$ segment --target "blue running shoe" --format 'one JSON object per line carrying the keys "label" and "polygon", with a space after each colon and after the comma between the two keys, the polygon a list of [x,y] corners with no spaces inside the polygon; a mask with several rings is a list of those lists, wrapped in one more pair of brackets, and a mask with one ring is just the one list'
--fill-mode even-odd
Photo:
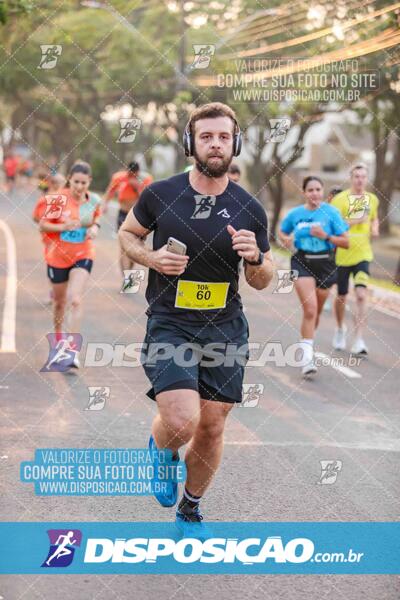
{"label": "blue running shoe", "polygon": [[194,538],[203,541],[214,537],[212,532],[203,521],[203,517],[198,506],[190,511],[177,508],[175,523],[183,538]]}
{"label": "blue running shoe", "polygon": [[158,479],[156,474],[158,470],[159,461],[158,460],[158,450],[156,446],[155,441],[152,434],[149,439],[149,449],[152,453],[153,461],[154,473],[153,484],[158,483],[162,487],[166,488],[166,492],[159,492],[154,491],[154,496],[163,507],[171,507],[175,505],[177,501],[178,493],[178,483],[173,481],[161,481]]}

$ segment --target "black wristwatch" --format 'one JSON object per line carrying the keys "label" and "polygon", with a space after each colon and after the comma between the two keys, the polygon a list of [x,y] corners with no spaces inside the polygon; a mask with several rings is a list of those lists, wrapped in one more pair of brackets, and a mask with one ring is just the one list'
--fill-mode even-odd
{"label": "black wristwatch", "polygon": [[245,261],[246,263],[252,266],[260,266],[263,262],[264,257],[264,253],[260,251],[258,259],[255,261],[248,261],[246,258]]}

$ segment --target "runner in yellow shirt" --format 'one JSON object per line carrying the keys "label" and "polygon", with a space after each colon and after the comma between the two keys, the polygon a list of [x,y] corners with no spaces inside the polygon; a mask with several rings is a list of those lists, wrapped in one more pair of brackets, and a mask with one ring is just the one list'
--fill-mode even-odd
{"label": "runner in yellow shirt", "polygon": [[364,164],[357,164],[350,170],[350,188],[335,196],[330,203],[337,208],[350,227],[349,234],[349,249],[338,248],[336,254],[338,294],[335,303],[335,313],[337,324],[333,340],[333,347],[338,350],[344,350],[346,346],[346,333],[347,329],[344,322],[346,299],[348,293],[350,276],[352,274],[355,288],[356,304],[354,315],[355,335],[351,352],[357,354],[367,354],[368,350],[363,338],[363,332],[366,322],[367,296],[367,289],[369,278],[369,265],[373,258],[371,243],[371,237],[377,237],[379,233],[378,206],[379,202],[376,195],[366,191],[368,180],[368,170]]}

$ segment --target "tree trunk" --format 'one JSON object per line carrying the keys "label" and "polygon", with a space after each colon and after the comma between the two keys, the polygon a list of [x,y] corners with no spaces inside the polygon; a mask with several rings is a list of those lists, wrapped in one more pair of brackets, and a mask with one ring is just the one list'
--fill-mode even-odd
{"label": "tree trunk", "polygon": [[273,207],[273,214],[269,234],[272,241],[277,241],[277,236],[276,232],[283,204],[283,173],[279,170],[274,176],[268,183],[268,189],[270,190]]}
{"label": "tree trunk", "polygon": [[394,283],[399,286],[400,286],[400,256],[397,265],[396,272],[394,278]]}

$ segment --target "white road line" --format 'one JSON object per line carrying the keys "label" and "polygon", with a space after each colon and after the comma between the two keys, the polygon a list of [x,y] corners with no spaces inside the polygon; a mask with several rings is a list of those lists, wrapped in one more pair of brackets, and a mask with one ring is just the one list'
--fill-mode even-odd
{"label": "white road line", "polygon": [[226,446],[260,446],[267,445],[260,441],[225,441],[224,444]]}
{"label": "white road line", "polygon": [[348,367],[337,364],[340,359],[325,354],[320,352],[315,352],[315,357],[319,358],[323,361],[327,359],[329,361],[327,364],[336,370],[340,372],[346,376],[350,378],[361,378],[361,375],[359,373]]}
{"label": "white road line", "polygon": [[373,310],[375,310],[384,314],[390,316],[394,318],[400,319],[400,314],[395,312],[388,308],[377,305],[373,305]]}
{"label": "white road line", "polygon": [[4,298],[4,305],[1,334],[0,353],[12,353],[16,352],[15,338],[16,324],[16,311],[17,289],[17,272],[16,249],[15,239],[11,230],[7,223],[0,219],[0,228],[3,232],[6,240],[7,264],[6,284]]}

